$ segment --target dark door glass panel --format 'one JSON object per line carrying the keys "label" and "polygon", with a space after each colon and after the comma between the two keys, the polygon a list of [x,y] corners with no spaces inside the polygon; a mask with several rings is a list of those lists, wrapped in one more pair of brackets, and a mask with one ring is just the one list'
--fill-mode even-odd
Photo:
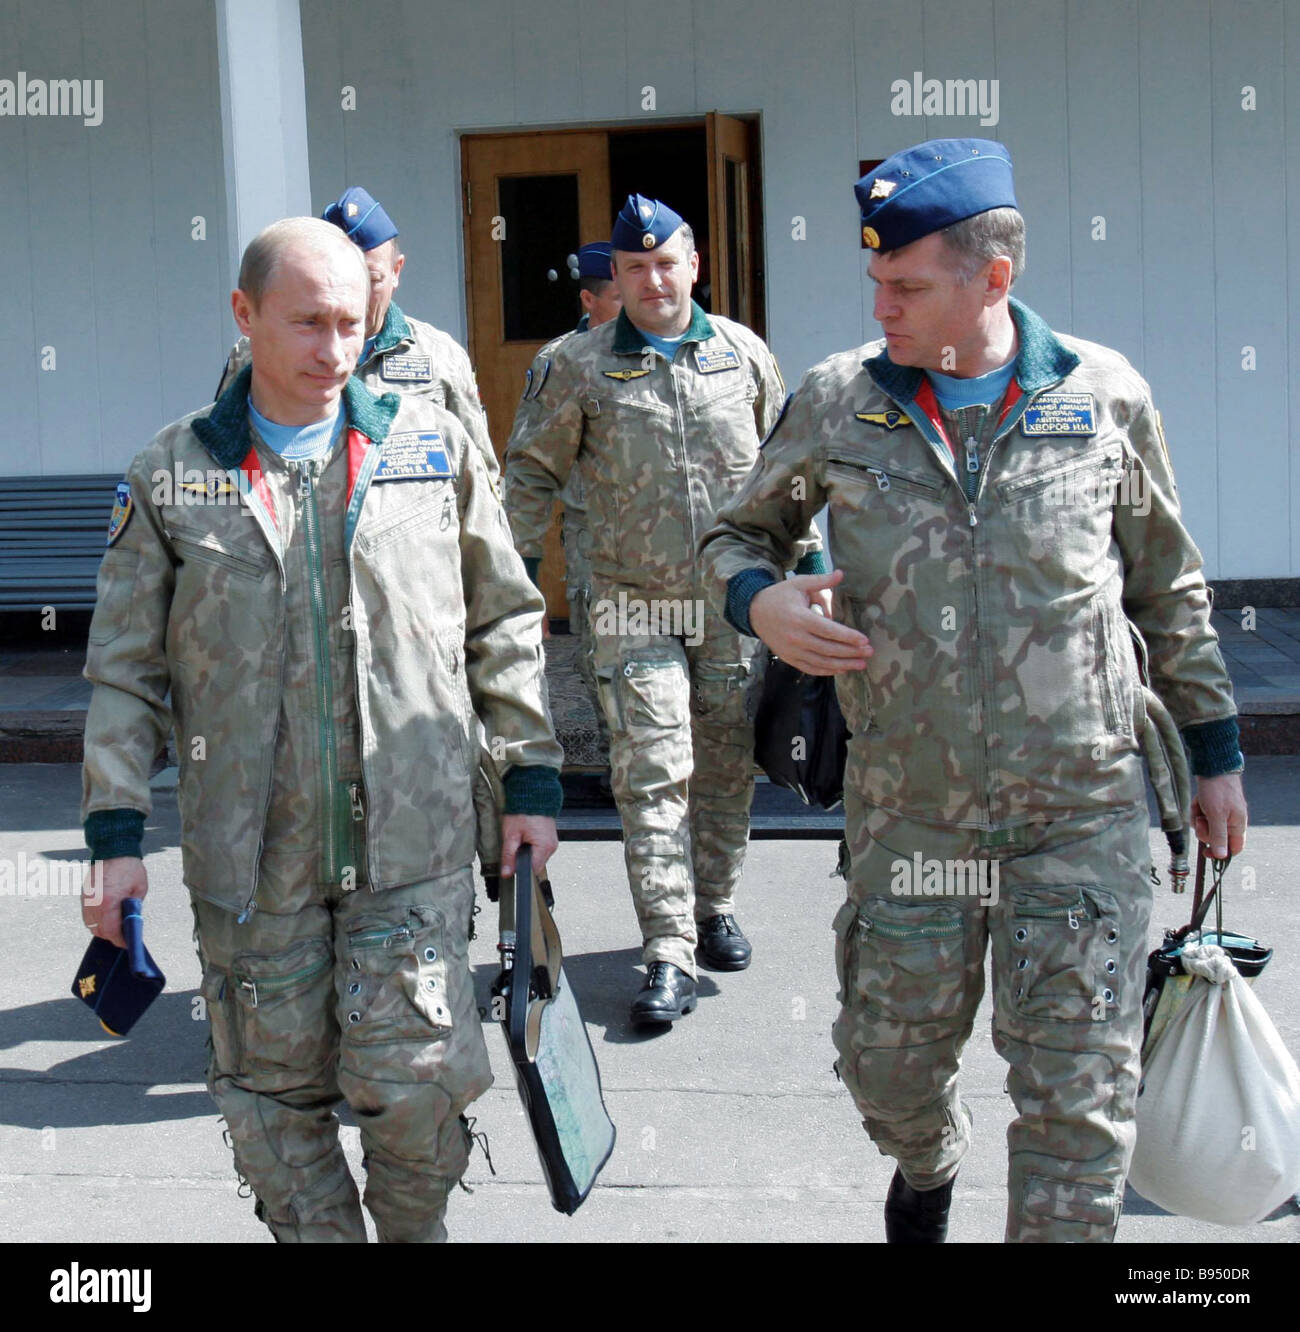
{"label": "dark door glass panel", "polygon": [[733,319],[742,319],[741,302],[743,228],[746,224],[746,201],[744,197],[743,165],[728,158],[725,162],[726,194],[727,266],[727,307]]}
{"label": "dark door glass panel", "polygon": [[555,174],[525,177],[502,177],[499,181],[500,215],[504,222],[504,236],[501,242],[503,324],[505,341],[543,341],[573,328],[581,314],[577,281],[571,277],[567,259],[579,246],[579,195],[577,174]]}

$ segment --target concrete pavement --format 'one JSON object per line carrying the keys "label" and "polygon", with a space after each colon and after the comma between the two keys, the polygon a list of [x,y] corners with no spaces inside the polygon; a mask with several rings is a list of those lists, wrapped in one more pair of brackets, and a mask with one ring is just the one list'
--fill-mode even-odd
{"label": "concrete pavement", "polygon": [[[881,1208],[893,1167],[868,1142],[846,1093],[834,1077],[829,1029],[835,1009],[830,922],[842,897],[832,841],[763,841],[752,845],[739,916],[755,945],[755,964],[744,974],[702,974],[700,1008],[663,1035],[641,1037],[626,1024],[627,1003],[640,984],[635,922],[617,841],[567,842],[551,864],[568,970],[590,1028],[619,1142],[594,1194],[573,1219],[551,1210],[499,1030],[487,1032],[497,1083],[476,1105],[478,1128],[488,1133],[496,1176],[476,1151],[467,1178],[475,1193],[454,1195],[448,1222],[453,1241],[882,1241]],[[5,964],[0,971],[0,1239],[66,1242],[121,1239],[124,1216],[134,1241],[269,1241],[238,1186],[204,1082],[204,1024],[197,1019],[191,913],[181,884],[175,792],[159,791],[146,842],[152,888],[145,911],[150,949],[168,976],[168,989],[127,1040],[109,1040],[67,990],[86,941],[75,896],[0,895]],[[1300,841],[1300,758],[1255,758],[1247,772],[1254,824],[1244,865],[1254,870],[1256,888],[1241,892],[1237,864],[1229,871],[1228,920],[1276,947],[1276,957],[1257,990],[1292,1053],[1300,1052],[1300,926],[1294,908]],[[987,999],[966,1055],[963,1086],[976,1112],[977,1138],[954,1197],[952,1241],[1000,1241],[1006,1203],[1004,1130],[1012,1115],[1003,1065],[991,1048]],[[79,770],[75,765],[0,765],[0,861],[64,865],[73,884],[85,855],[78,826]],[[1163,1214],[1130,1192],[1119,1242],[1265,1244],[1300,1241],[1300,1217],[1292,1215],[1242,1230],[1228,1230]],[[494,909],[484,901],[472,957],[483,1004],[496,968]],[[1165,926],[1184,923],[1191,903],[1164,888],[1157,893],[1151,945]],[[356,1130],[345,1118],[344,1141],[360,1173]],[[1168,857],[1157,831],[1151,841],[1161,871]]]}

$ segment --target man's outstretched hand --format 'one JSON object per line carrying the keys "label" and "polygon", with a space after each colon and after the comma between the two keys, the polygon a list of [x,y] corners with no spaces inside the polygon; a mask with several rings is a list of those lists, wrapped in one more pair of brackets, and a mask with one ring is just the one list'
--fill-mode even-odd
{"label": "man's outstretched hand", "polygon": [[866,635],[833,620],[825,613],[832,589],[843,580],[843,570],[835,570],[827,574],[798,575],[764,588],[752,598],[749,613],[751,627],[776,656],[802,672],[812,675],[834,675],[864,668],[873,650]]}

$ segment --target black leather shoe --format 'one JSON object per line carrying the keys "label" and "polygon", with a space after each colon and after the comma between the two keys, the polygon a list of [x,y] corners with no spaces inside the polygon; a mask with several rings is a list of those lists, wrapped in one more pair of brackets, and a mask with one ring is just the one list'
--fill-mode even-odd
{"label": "black leather shoe", "polygon": [[704,962],[710,967],[718,970],[735,971],[746,969],[751,962],[752,948],[732,915],[716,915],[699,922],[697,926],[698,940],[697,947]]}
{"label": "black leather shoe", "polygon": [[912,1244],[938,1244],[946,1241],[949,1211],[955,1178],[935,1189],[919,1191],[908,1185],[900,1170],[896,1169],[886,1200],[884,1214],[887,1243]]}
{"label": "black leather shoe", "polygon": [[670,1024],[693,1010],[696,1005],[696,985],[694,980],[674,964],[662,962],[650,963],[645,985],[631,1005],[630,1014],[632,1021],[639,1024]]}

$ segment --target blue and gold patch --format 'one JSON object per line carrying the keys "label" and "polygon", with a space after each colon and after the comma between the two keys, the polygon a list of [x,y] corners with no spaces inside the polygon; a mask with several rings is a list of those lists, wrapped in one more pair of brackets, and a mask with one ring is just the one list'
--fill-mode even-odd
{"label": "blue and gold patch", "polygon": [[695,353],[695,359],[699,373],[706,374],[740,368],[740,361],[735,349],[723,349],[712,351],[697,349]]}
{"label": "blue and gold patch", "polygon": [[1025,410],[1020,425],[1025,436],[1090,436],[1096,434],[1094,399],[1090,393],[1045,393],[1039,397]]}
{"label": "blue and gold patch", "polygon": [[602,372],[607,377],[621,381],[626,381],[642,377],[650,374],[650,370],[644,369],[626,369]]}
{"label": "blue and gold patch", "polygon": [[379,463],[372,477],[372,483],[452,478],[454,472],[442,435],[436,431],[402,433],[391,436],[383,445]]}
{"label": "blue and gold patch", "polygon": [[868,424],[877,425],[892,431],[912,424],[911,419],[904,413],[894,408],[883,412],[861,412],[855,413],[856,419]]}
{"label": "blue and gold patch", "polygon": [[106,546],[112,546],[125,530],[130,520],[134,508],[133,499],[129,483],[124,480],[117,484],[114,503],[109,522]]}

